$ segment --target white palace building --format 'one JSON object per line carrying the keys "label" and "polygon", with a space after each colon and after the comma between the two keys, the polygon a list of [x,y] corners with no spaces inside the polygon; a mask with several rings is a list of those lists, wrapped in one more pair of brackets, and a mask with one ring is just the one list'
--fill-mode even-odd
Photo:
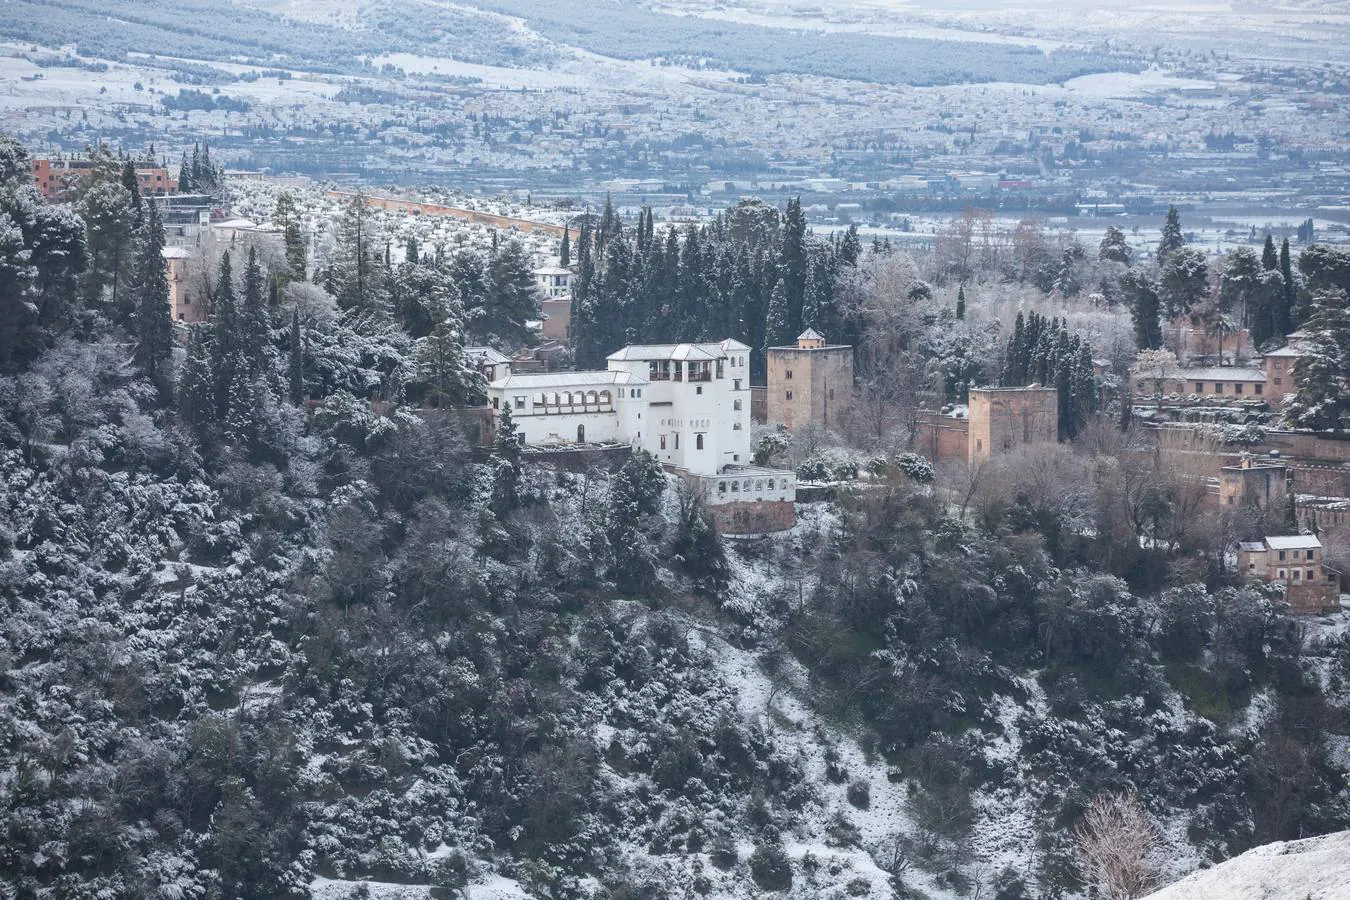
{"label": "white palace building", "polygon": [[730,338],[721,342],[626,346],[607,357],[607,370],[507,375],[488,384],[488,399],[494,410],[509,404],[513,419],[526,445],[541,447],[617,443],[644,449],[702,493],[720,531],[730,534],[749,534],[783,530],[795,524],[795,473],[751,465],[749,347]]}

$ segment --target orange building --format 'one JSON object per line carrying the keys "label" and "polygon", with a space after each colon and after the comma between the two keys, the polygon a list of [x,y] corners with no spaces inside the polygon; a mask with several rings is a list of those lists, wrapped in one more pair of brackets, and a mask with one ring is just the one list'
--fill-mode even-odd
{"label": "orange building", "polygon": [[[44,197],[51,199],[60,198],[75,186],[93,166],[92,162],[83,159],[57,160],[43,158],[33,160],[31,164],[35,184]],[[178,192],[178,181],[166,168],[149,166],[137,166],[136,171],[141,194],[158,196]]]}

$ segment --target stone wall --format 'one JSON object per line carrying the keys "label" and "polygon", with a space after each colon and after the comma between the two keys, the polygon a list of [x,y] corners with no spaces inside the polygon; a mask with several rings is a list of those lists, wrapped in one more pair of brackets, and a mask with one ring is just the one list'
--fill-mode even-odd
{"label": "stone wall", "polygon": [[755,501],[708,505],[717,532],[727,535],[752,535],[784,531],[792,528],[796,524],[795,503],[788,501]]}
{"label": "stone wall", "polygon": [[968,458],[969,420],[945,416],[933,411],[920,411],[917,415],[914,449],[934,463],[939,463],[957,460],[965,462]]}
{"label": "stone wall", "polygon": [[1008,452],[1022,446],[1056,442],[1058,438],[1058,395],[1054,388],[1019,387],[1004,388],[972,389],[969,396],[969,458],[972,463],[987,460],[991,455]]}

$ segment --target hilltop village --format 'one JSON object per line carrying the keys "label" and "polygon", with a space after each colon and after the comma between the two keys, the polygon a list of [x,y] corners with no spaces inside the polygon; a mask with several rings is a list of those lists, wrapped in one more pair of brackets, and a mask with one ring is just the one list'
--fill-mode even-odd
{"label": "hilltop village", "polygon": [[1224,251],[1188,240],[1181,210],[1167,210],[1147,243],[1112,227],[1097,239],[1029,217],[1011,225],[973,208],[951,216],[927,250],[848,227],[814,231],[802,202],[739,198],[704,222],[674,222],[649,207],[542,208],[442,191],[348,190],[216,165],[205,142],[165,157],[101,147],[80,158],[40,156],[0,139],[0,714],[0,884],[21,896],[623,898],[1045,898],[1120,891],[1092,855],[1101,821],[1143,822],[1137,884],[1152,888],[1265,843],[1327,833],[1350,825],[1344,578],[1350,560],[1350,252],[1303,226],[1248,234]]}

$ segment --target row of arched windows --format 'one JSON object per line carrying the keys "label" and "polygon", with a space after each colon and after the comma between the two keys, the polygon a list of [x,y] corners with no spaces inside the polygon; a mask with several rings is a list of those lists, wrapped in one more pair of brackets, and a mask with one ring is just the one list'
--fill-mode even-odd
{"label": "row of arched windows", "polygon": [[533,399],[534,407],[546,409],[551,407],[602,406],[612,405],[612,393],[609,389],[600,391],[548,392],[537,394]]}

